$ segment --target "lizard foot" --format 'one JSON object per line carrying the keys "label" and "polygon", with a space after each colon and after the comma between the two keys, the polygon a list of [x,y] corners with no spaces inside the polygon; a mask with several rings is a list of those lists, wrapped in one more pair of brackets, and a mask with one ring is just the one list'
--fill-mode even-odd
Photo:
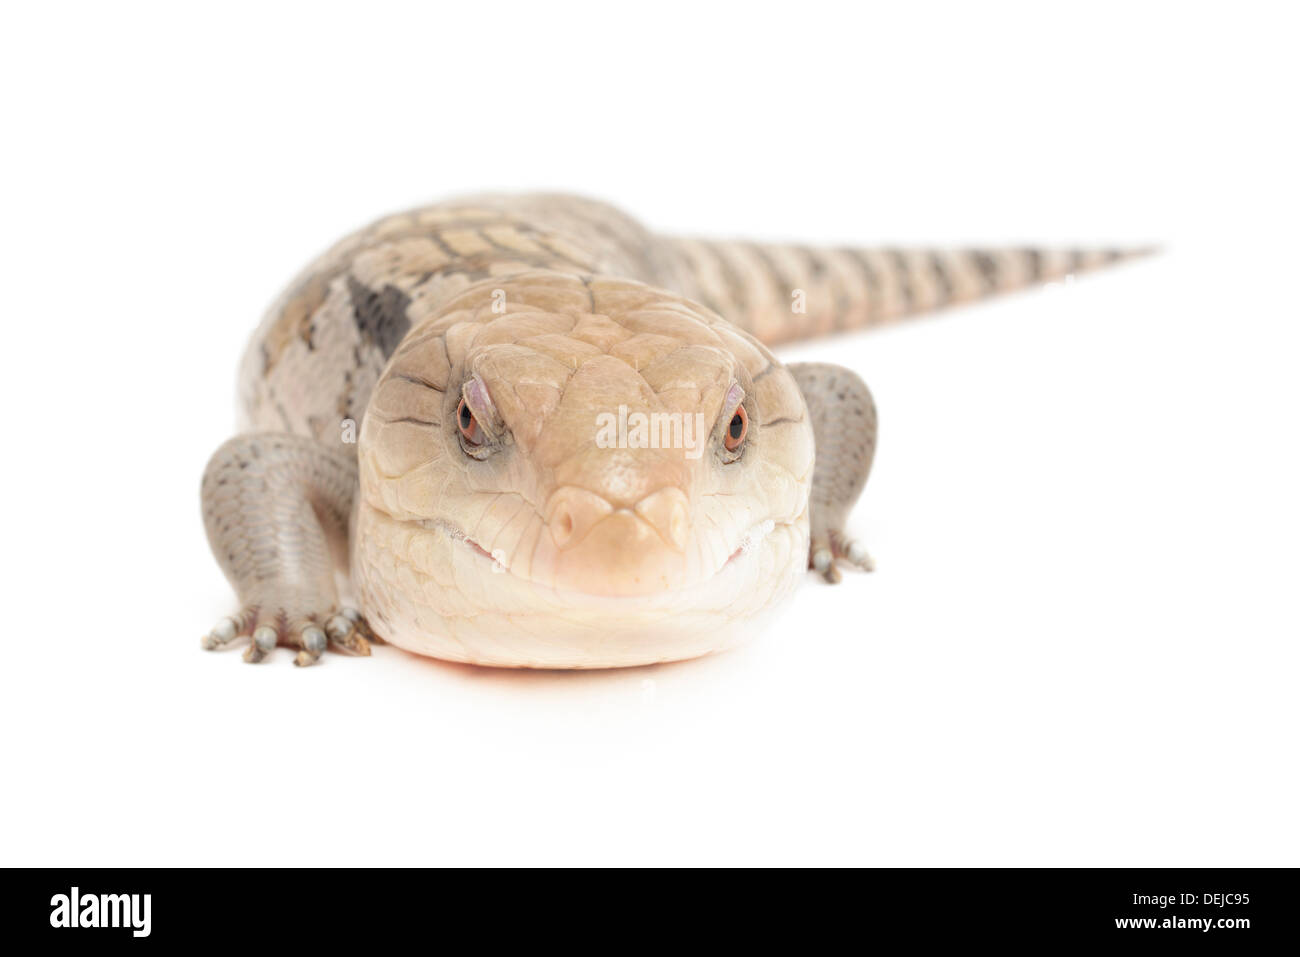
{"label": "lizard foot", "polygon": [[[249,663],[261,662],[279,644],[299,649],[294,661],[296,666],[308,666],[316,663],[327,647],[357,656],[369,656],[371,642],[378,640],[360,613],[349,607],[328,615],[290,616],[282,611],[264,615],[258,607],[246,607],[235,615],[221,619],[201,641],[201,646],[208,651],[228,647],[243,637],[250,640],[242,658]],[[317,621],[324,618],[323,626]]]}
{"label": "lizard foot", "polygon": [[816,454],[810,499],[810,532],[809,566],[831,584],[841,581],[841,564],[865,571],[873,570],[873,562],[862,545],[847,537],[843,531],[848,515],[863,489],[874,459],[877,431],[877,416],[874,402],[865,383],[851,370],[825,363],[793,363],[787,367],[800,387],[813,426]]}
{"label": "lizard foot", "polygon": [[864,546],[846,536],[839,530],[833,529],[821,534],[815,534],[812,538],[810,546],[809,567],[817,571],[830,584],[840,583],[842,577],[838,565],[842,563],[861,571],[868,572],[874,571],[874,563]]}

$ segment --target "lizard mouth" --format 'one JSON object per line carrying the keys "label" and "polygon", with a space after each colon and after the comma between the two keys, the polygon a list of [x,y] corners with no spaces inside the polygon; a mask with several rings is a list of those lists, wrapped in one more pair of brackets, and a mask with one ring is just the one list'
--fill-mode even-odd
{"label": "lizard mouth", "polygon": [[[712,543],[697,542],[695,548],[667,549],[660,540],[643,534],[626,536],[624,541],[598,542],[587,554],[579,554],[580,561],[567,568],[562,563],[566,556],[549,546],[543,534],[530,554],[517,549],[512,556],[501,549],[490,549],[447,520],[421,520],[416,525],[446,537],[472,556],[475,564],[497,574],[562,593],[607,597],[628,597],[684,590],[707,582],[758,555],[767,539],[777,530],[789,528],[792,524],[768,519],[748,527],[728,552]],[[575,567],[577,574],[565,574]],[[715,556],[726,554],[720,562]]]}
{"label": "lizard mouth", "polygon": [[448,521],[401,520],[363,503],[359,513],[353,568],[362,605],[385,639],[411,651],[478,664],[544,668],[613,667],[695,657],[739,642],[792,591],[807,567],[808,529],[806,510],[790,520],[763,521],[729,537],[692,535],[677,559],[681,575],[664,587],[628,588],[627,565],[612,578],[578,577],[573,569],[557,568],[534,544],[547,531],[544,523],[511,528],[513,549],[493,557],[501,536],[469,535]]}
{"label": "lizard mouth", "polygon": [[735,550],[728,558],[723,567],[736,561],[743,556],[756,550],[778,525],[774,520],[769,519],[756,524],[746,531]]}

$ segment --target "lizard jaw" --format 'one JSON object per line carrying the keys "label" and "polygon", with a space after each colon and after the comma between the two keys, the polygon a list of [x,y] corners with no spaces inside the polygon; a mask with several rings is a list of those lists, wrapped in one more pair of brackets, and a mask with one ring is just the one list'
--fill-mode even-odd
{"label": "lizard jaw", "polygon": [[745,545],[727,552],[714,569],[676,588],[630,595],[602,594],[539,582],[500,566],[480,544],[450,534],[441,526],[413,536],[410,522],[402,522],[364,504],[359,511],[352,565],[360,605],[377,632],[390,642],[411,651],[449,660],[491,666],[537,668],[601,668],[631,666],[692,658],[736,645],[758,630],[762,619],[789,596],[806,571],[808,538],[807,510],[792,521],[758,523]]}

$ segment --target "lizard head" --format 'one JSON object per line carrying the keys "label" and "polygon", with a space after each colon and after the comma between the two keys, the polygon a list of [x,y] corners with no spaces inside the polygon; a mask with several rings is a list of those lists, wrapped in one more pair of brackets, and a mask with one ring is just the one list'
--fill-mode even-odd
{"label": "lizard head", "polygon": [[473,663],[533,667],[617,666],[691,657],[729,646],[753,630],[756,620],[787,596],[805,570],[814,437],[794,378],[757,341],[693,302],[635,282],[538,272],[478,283],[415,323],[388,363],[369,402],[359,441],[361,492],[354,526],[353,577],[363,609],[386,639],[410,650]]}

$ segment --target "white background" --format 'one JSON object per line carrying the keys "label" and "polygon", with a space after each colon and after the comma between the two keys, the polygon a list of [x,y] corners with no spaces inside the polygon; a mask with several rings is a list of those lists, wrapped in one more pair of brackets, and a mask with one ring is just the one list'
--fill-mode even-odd
{"label": "white background", "polygon": [[[348,4],[6,8],[0,30],[4,453],[4,648],[0,656],[0,864],[854,863],[858,864],[1297,865],[1298,489],[1296,26],[1282,8],[1233,3],[1214,16],[1184,4],[798,4]],[[786,355],[836,360],[864,374],[883,416],[877,470],[853,521],[880,569],[830,589],[810,577],[781,622],[739,651],[697,662],[604,673],[515,673],[448,665],[388,649],[299,671],[283,649],[262,667],[198,650],[198,637],[234,605],[202,535],[197,484],[207,456],[232,430],[235,363],[263,307],[309,256],[378,214],[459,192],[489,189],[571,189],[614,201],[662,231],[830,242],[1162,242],[1163,257],[886,331],[809,344]]]}

